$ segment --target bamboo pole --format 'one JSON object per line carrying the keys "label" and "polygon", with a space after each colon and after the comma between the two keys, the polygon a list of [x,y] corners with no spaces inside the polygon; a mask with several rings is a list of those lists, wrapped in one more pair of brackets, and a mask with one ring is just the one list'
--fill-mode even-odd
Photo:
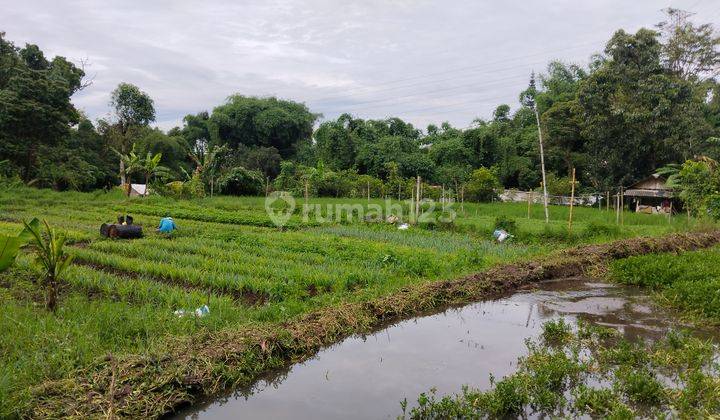
{"label": "bamboo pole", "polygon": [[370,182],[371,181],[367,180],[367,198],[368,204],[370,201]]}
{"label": "bamboo pole", "polygon": [[572,229],[572,223],[573,209],[574,203],[575,181],[575,168],[573,168],[572,171],[572,176],[571,193],[570,204],[569,215],[568,228],[570,232]]}
{"label": "bamboo pole", "polygon": [[416,179],[415,210],[416,220],[419,215],[420,209],[420,195],[421,191],[420,187],[421,183],[421,179],[419,175],[418,175]]}
{"label": "bamboo pole", "polygon": [[620,190],[620,224],[624,226],[624,189],[621,185]]}
{"label": "bamboo pole", "polygon": [[616,224],[620,225],[619,224],[620,214],[620,210],[619,206],[620,204],[620,200],[619,193],[615,195],[615,204],[616,220]]}
{"label": "bamboo pole", "polygon": [[545,222],[549,224],[548,199],[548,194],[546,184],[546,178],[544,156],[543,141],[541,128],[540,119],[536,103],[533,107],[536,118],[538,130],[539,147],[541,162],[541,168],[543,184],[544,209],[545,215]]}

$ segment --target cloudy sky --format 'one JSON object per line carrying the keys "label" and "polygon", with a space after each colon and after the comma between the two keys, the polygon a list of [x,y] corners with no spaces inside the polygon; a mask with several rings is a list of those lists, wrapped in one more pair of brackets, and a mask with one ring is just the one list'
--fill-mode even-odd
{"label": "cloudy sky", "polygon": [[720,4],[715,0],[373,0],[158,1],[0,0],[0,30],[17,45],[36,43],[49,55],[62,55],[74,61],[87,60],[86,70],[94,83],[72,99],[92,120],[108,113],[109,94],[120,81],[136,84],[155,99],[158,126],[167,129],[180,124],[184,115],[210,109],[232,94],[282,97],[306,103],[313,112],[322,113],[327,120],[347,111],[362,118],[402,117],[421,127],[444,121],[463,128],[477,117],[488,117],[499,103],[517,104],[517,95],[526,85],[531,70],[542,71],[551,58],[585,65],[590,55],[601,50],[615,29],[634,31],[662,20],[662,9],[669,6],[697,12],[696,21],[720,22]]}

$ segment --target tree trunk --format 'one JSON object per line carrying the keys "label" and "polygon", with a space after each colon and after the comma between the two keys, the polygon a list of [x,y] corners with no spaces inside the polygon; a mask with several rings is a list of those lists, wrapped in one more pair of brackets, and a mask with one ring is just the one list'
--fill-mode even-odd
{"label": "tree trunk", "polygon": [[126,183],[127,182],[125,174],[125,164],[122,158],[121,158],[119,162],[119,166],[120,180],[122,186],[124,186]]}

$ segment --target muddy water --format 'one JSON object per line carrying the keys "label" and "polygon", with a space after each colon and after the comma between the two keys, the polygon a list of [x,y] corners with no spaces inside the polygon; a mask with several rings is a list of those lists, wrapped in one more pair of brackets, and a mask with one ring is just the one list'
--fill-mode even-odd
{"label": "muddy water", "polygon": [[439,394],[457,393],[465,383],[483,389],[489,387],[489,374],[501,377],[515,370],[517,358],[526,353],[525,338],[539,336],[543,322],[560,317],[570,320],[584,319],[593,323],[617,328],[628,338],[657,338],[675,323],[671,315],[654,307],[648,296],[638,289],[605,284],[589,279],[564,279],[542,283],[501,300],[481,302],[435,315],[405,321],[365,337],[353,337],[322,351],[314,358],[282,372],[277,372],[253,386],[181,414],[179,418],[207,419],[267,418],[278,419],[393,418],[401,412],[399,402],[406,397],[412,403],[418,394],[435,387]]}

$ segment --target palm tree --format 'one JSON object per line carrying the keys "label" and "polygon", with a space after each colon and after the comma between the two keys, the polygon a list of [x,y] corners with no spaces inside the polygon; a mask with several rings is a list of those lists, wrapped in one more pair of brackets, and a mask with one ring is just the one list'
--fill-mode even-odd
{"label": "palm tree", "polygon": [[196,164],[195,173],[199,176],[206,174],[210,177],[211,197],[214,191],[214,185],[215,171],[218,169],[222,155],[229,150],[226,145],[217,146],[213,145],[209,145],[205,140],[198,140],[194,148],[189,154],[190,159]]}

